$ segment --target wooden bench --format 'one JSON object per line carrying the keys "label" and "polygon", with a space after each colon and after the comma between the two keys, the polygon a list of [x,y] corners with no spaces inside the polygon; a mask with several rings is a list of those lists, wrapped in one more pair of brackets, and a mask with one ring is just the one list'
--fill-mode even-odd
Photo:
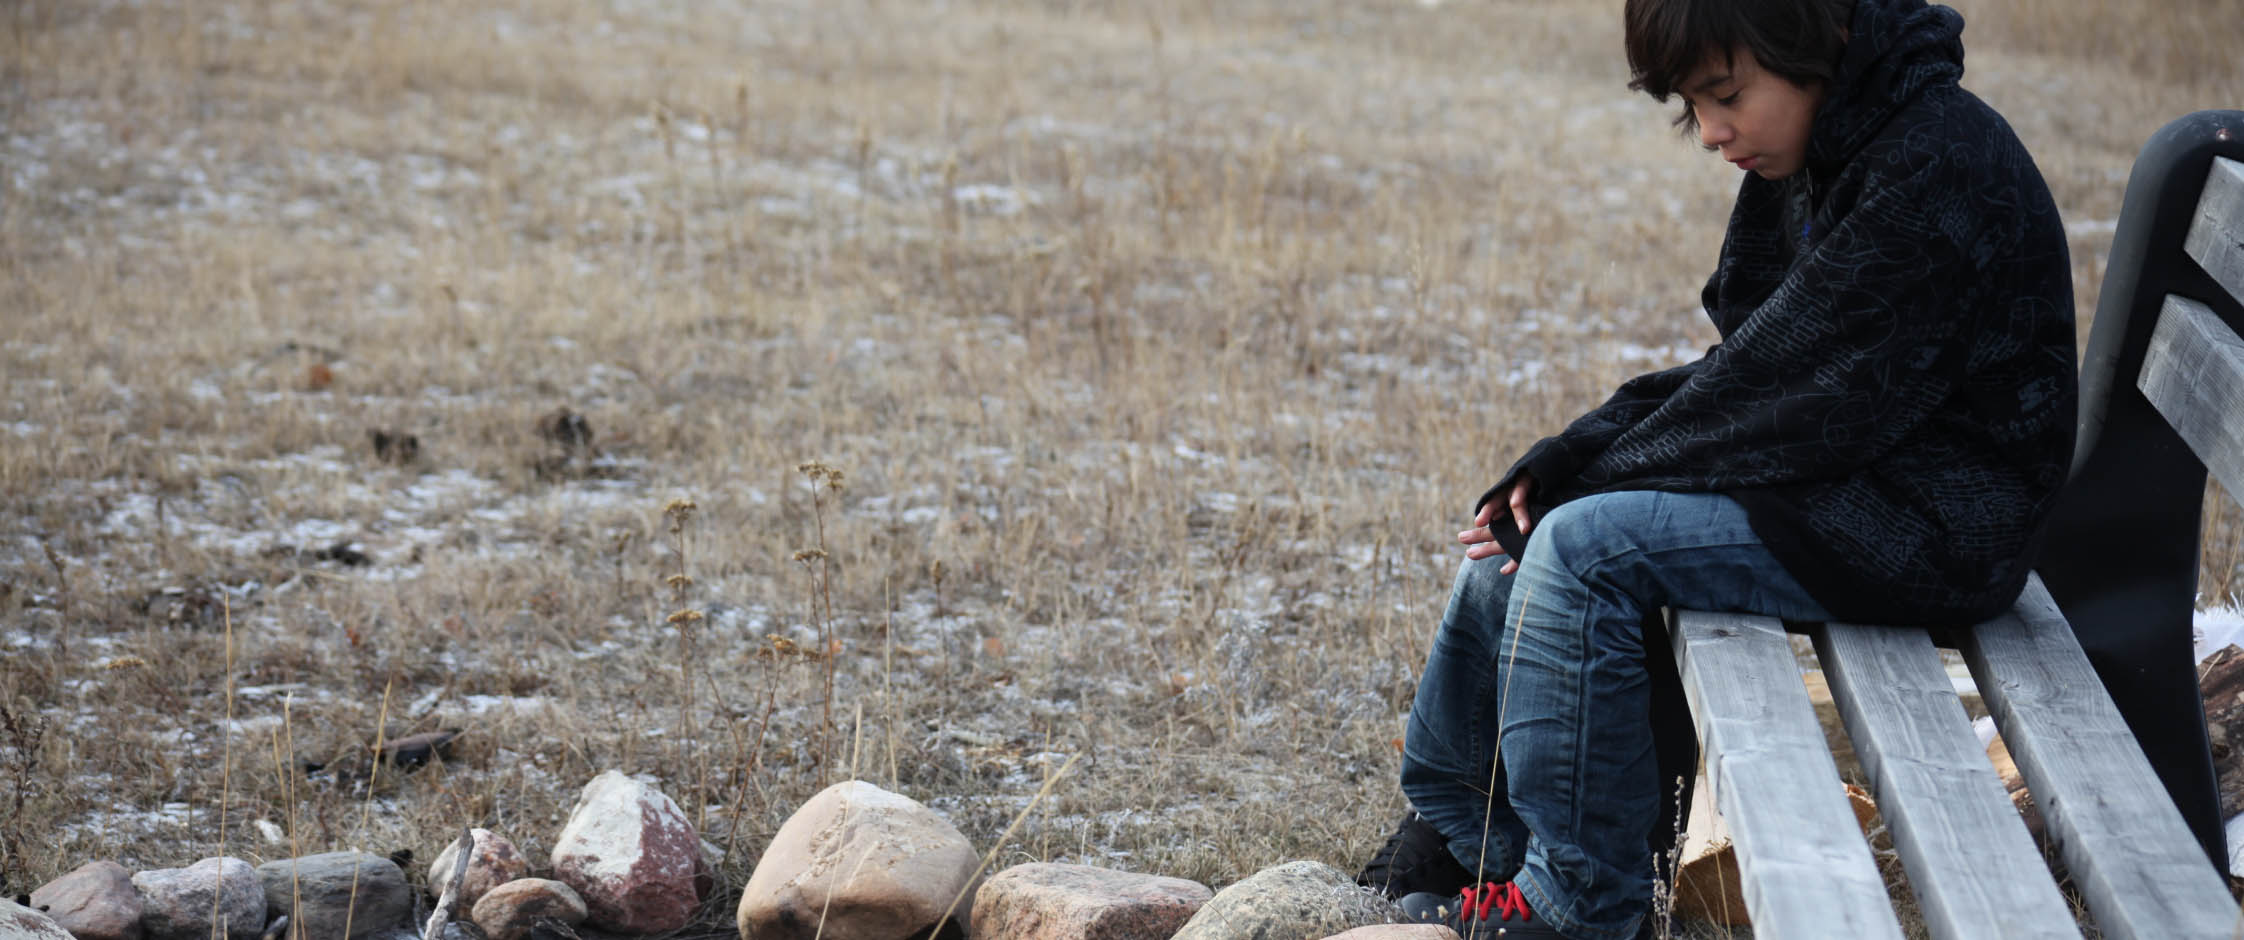
{"label": "wooden bench", "polygon": [[[2198,504],[2207,467],[2232,497],[2244,497],[2244,273],[2244,111],[2191,114],[2159,132],[2134,167],[2084,364],[2081,451],[2067,495],[2084,486],[2082,468],[2103,460],[2106,478],[2121,479],[2131,462],[2168,462],[2144,471],[2166,490],[2197,480],[2194,490],[2127,496],[2163,500],[2165,562],[2152,580],[2129,580],[2130,560],[2065,565],[2040,567],[2055,586],[2059,568],[2089,582],[2063,610],[2037,574],[2009,614],[1945,637],[1960,651],[2044,819],[2047,837],[2103,937],[2235,938],[2244,924],[2210,853],[2223,862],[2216,819],[2210,835],[2191,743],[2205,741],[2188,643]],[[1931,937],[2078,937],[2079,924],[1981,746],[1927,630],[1836,623],[1788,625],[1768,617],[1673,610],[1668,632],[1703,747],[1708,778],[1736,848],[1755,936],[1766,938],[1901,937],[1889,894],[1846,798],[1786,631],[1809,635]],[[2167,621],[2077,631],[2066,612],[2113,616],[2095,597],[2151,591]],[[2175,609],[2187,692],[2144,688],[2136,661],[2152,662],[2167,686],[2174,680]],[[2167,721],[2195,727],[2157,741],[2150,758],[2135,733]],[[2156,642],[2154,651],[2129,660],[2127,629]],[[2124,555],[2132,546],[2117,540],[2072,550]],[[2176,572],[2174,544],[2187,537],[2188,571]],[[2172,459],[2150,452],[2178,437]]]}

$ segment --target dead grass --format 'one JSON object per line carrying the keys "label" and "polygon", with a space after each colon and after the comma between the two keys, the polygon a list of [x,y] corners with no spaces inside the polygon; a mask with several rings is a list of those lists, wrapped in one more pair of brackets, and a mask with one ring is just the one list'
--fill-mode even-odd
{"label": "dead grass", "polygon": [[[855,772],[935,804],[986,847],[1065,760],[1081,758],[995,860],[1083,859],[1223,883],[1292,857],[1355,865],[1399,809],[1393,741],[1456,557],[1446,542],[1470,500],[1519,449],[1633,373],[1691,356],[1712,337],[1693,309],[1734,184],[1727,170],[1665,131],[1666,108],[1627,94],[1610,3],[785,2],[676,8],[636,3],[60,4],[27,0],[0,8],[0,622],[7,626],[0,703],[53,724],[35,749],[0,749],[25,775],[6,827],[43,848],[0,863],[11,894],[96,856],[152,867],[213,854],[288,855],[256,823],[279,825],[304,852],[349,845],[432,853],[465,823],[495,827],[542,855],[583,780],[611,766],[654,774],[722,846],[734,886],[787,812],[822,785]],[[2019,127],[2073,223],[2112,219],[2134,149],[2168,117],[2244,99],[2228,0],[2179,0],[2130,8],[2122,29],[2098,3],[1968,2],[1974,86]],[[445,767],[370,782],[295,770],[372,743],[388,690],[388,736],[457,725],[468,732]],[[2084,330],[2108,233],[2084,223],[2074,246]],[[581,452],[539,437],[536,421],[560,407],[583,414],[595,436]],[[414,434],[417,460],[379,461],[371,430]],[[847,474],[821,504],[795,467],[813,459]],[[683,554],[663,513],[679,497],[699,505]],[[223,606],[234,610],[233,727],[228,714]],[[674,611],[700,612],[685,670]],[[318,552],[341,541],[370,557],[355,567]]]}

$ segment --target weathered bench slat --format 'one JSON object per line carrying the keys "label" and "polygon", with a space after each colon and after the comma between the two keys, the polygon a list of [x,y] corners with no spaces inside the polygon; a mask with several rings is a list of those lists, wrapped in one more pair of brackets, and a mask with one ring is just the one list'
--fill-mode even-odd
{"label": "weathered bench slat", "polygon": [[1782,626],[1773,618],[1685,611],[1674,616],[1672,639],[1692,712],[1698,722],[1710,783],[1737,850],[1749,914],[1759,938],[1898,938],[1902,936],[1883,883],[1853,815]]}
{"label": "weathered bench slat", "polygon": [[2031,580],[2012,612],[1968,631],[1959,644],[2010,752],[2042,812],[2067,869],[2106,938],[2230,938],[2239,925],[2236,906],[2173,805],[2160,797],[2165,791],[2038,576]]}
{"label": "weathered bench slat", "polygon": [[2244,413],[2244,344],[2210,308],[2187,298],[2169,296],[2165,302],[2138,376],[2138,387],[2229,493],[2244,496],[2244,422],[2236,419]]}
{"label": "weathered bench slat", "polygon": [[2196,216],[2185,238],[2184,250],[2235,297],[2244,298],[2244,164],[2222,157],[2215,157],[2197,207]]}
{"label": "weathered bench slat", "polygon": [[1923,630],[1831,623],[1810,629],[1836,704],[1866,772],[1932,937],[1977,940],[1984,938],[2080,937],[2079,930],[1978,741],[1935,649]]}

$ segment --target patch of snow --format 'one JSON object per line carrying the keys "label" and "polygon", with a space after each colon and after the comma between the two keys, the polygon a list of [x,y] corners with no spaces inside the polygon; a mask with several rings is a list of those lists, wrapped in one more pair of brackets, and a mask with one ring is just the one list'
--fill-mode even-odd
{"label": "patch of snow", "polygon": [[1033,196],[1015,188],[996,184],[967,184],[954,188],[951,198],[967,211],[1000,216],[1012,216],[1037,201]]}
{"label": "patch of snow", "polygon": [[2244,646],[2244,612],[2235,607],[2221,606],[2197,611],[2193,618],[2193,653],[2197,662],[2202,662],[2220,649],[2232,644]]}

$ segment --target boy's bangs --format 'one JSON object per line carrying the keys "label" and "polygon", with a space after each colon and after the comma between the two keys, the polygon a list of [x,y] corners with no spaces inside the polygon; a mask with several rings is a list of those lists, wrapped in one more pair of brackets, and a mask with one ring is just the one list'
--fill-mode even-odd
{"label": "boy's bangs", "polygon": [[1626,54],[1632,75],[1629,88],[1645,92],[1660,102],[1679,92],[1687,77],[1713,55],[1726,56],[1739,45],[1736,14],[1723,15],[1723,0],[1627,0],[1624,17]]}

